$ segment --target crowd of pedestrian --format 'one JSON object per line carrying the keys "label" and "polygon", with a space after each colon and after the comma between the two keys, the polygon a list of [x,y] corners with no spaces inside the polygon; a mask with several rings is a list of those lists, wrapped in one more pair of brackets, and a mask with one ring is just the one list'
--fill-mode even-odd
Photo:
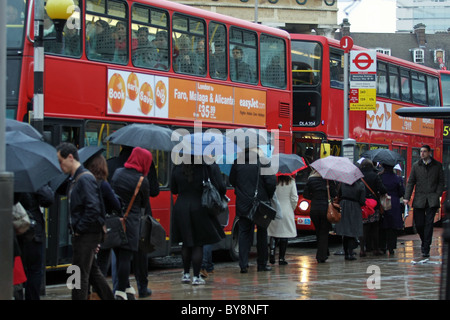
{"label": "crowd of pedestrian", "polygon": [[[45,232],[41,207],[50,207],[57,192],[68,196],[69,223],[73,249],[72,264],[80,267],[80,285],[72,289],[72,300],[87,300],[92,292],[104,300],[135,300],[137,295],[130,281],[133,266],[140,298],[152,295],[148,285],[148,255],[139,249],[140,220],[143,214],[152,215],[149,197],[158,195],[159,189],[151,152],[143,148],[123,146],[121,154],[107,162],[100,150],[82,163],[77,148],[72,143],[62,143],[56,149],[60,168],[69,178],[54,192],[47,184],[35,193],[15,193],[14,203],[20,202],[37,223],[32,234],[17,236],[15,249],[22,258],[26,276],[23,287],[15,287],[14,299],[38,300],[42,282]],[[395,254],[398,230],[403,228],[403,207],[409,204],[414,190],[414,222],[421,239],[423,257],[429,257],[434,216],[440,205],[439,199],[444,190],[443,165],[431,157],[429,147],[425,145],[420,150],[421,159],[413,165],[406,188],[401,177],[394,173],[394,167],[387,164],[381,164],[381,169],[375,166],[371,160],[365,159],[359,165],[364,177],[351,184],[324,179],[318,171],[312,169],[302,195],[311,201],[310,215],[317,235],[317,263],[324,263],[329,258],[328,236],[333,227],[326,217],[329,199],[338,198],[342,219],[334,225],[335,233],[341,237],[346,260],[356,260],[354,249],[360,247],[359,256]],[[235,162],[230,169],[229,180],[236,195],[236,215],[238,219],[239,265],[241,273],[249,273],[249,256],[256,226],[257,271],[272,271],[270,264],[276,264],[276,248],[279,247],[278,264],[282,266],[287,264],[285,257],[288,240],[297,236],[294,217],[298,196],[294,175],[261,174],[260,153],[252,149],[245,149],[245,163]],[[225,237],[223,226],[202,204],[203,185],[206,177],[210,179],[221,197],[225,197],[226,187],[219,167],[216,163],[208,164],[191,156],[191,162],[175,165],[172,171],[170,189],[177,197],[173,210],[173,241],[182,243],[181,253],[183,266],[181,282],[196,285],[203,285],[208,274],[213,272],[211,246]],[[126,220],[127,243],[112,249],[100,249],[103,240],[106,214],[123,211],[130,204],[130,210]],[[271,222],[268,228],[256,225],[250,214],[256,196],[261,201],[269,201],[275,197],[279,203],[279,217]],[[373,213],[363,218],[362,209],[367,198],[378,201]],[[392,206],[384,211],[379,200],[384,195],[390,195]],[[110,267],[113,280],[113,289],[105,279]],[[257,159],[255,164],[249,159]]]}

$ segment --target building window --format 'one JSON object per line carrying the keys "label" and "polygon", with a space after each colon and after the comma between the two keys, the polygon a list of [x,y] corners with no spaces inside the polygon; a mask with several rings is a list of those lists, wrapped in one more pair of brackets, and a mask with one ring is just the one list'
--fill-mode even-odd
{"label": "building window", "polygon": [[414,49],[412,50],[413,58],[413,62],[415,63],[419,63],[423,64],[424,62],[424,50],[422,49]]}
{"label": "building window", "polygon": [[442,49],[438,49],[434,50],[434,63],[445,64],[445,51]]}
{"label": "building window", "polygon": [[376,48],[375,49],[376,52],[388,55],[391,55],[391,49],[383,48],[378,48],[380,47]]}

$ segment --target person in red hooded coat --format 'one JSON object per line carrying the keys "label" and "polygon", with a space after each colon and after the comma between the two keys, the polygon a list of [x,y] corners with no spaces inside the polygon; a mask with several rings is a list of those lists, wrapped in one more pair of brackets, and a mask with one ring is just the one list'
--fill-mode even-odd
{"label": "person in red hooded coat", "polygon": [[126,232],[128,243],[120,247],[114,248],[117,263],[118,285],[115,293],[116,299],[121,299],[126,300],[135,298],[135,290],[130,284],[129,279],[131,268],[131,262],[134,252],[137,252],[139,247],[139,237],[141,208],[145,209],[148,205],[150,193],[149,182],[147,176],[149,172],[152,161],[152,155],[150,151],[139,147],[135,147],[123,168],[120,168],[115,171],[111,181],[111,185],[116,193],[122,200],[125,208],[127,208],[133,196],[139,180],[143,176],[143,180],[126,220]]}

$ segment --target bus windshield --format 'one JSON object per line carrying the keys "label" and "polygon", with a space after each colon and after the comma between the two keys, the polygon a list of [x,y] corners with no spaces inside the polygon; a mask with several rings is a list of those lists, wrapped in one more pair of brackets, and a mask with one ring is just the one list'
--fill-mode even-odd
{"label": "bus windshield", "polygon": [[443,106],[450,106],[450,74],[445,73],[441,73],[442,89]]}
{"label": "bus windshield", "polygon": [[23,47],[23,37],[25,17],[25,0],[7,0],[7,14],[6,12],[7,20],[6,26],[7,28],[7,49],[19,49]]}
{"label": "bus windshield", "polygon": [[322,57],[322,48],[318,42],[292,41],[291,45],[292,59],[292,67],[293,85],[318,85],[320,82],[320,72]]}

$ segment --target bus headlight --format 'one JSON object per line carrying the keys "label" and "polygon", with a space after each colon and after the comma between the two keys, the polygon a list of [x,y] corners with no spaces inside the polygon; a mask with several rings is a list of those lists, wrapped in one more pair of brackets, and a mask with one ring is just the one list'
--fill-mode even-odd
{"label": "bus headlight", "polygon": [[304,200],[300,202],[299,206],[300,210],[305,211],[307,211],[309,206],[309,203],[306,201]]}

